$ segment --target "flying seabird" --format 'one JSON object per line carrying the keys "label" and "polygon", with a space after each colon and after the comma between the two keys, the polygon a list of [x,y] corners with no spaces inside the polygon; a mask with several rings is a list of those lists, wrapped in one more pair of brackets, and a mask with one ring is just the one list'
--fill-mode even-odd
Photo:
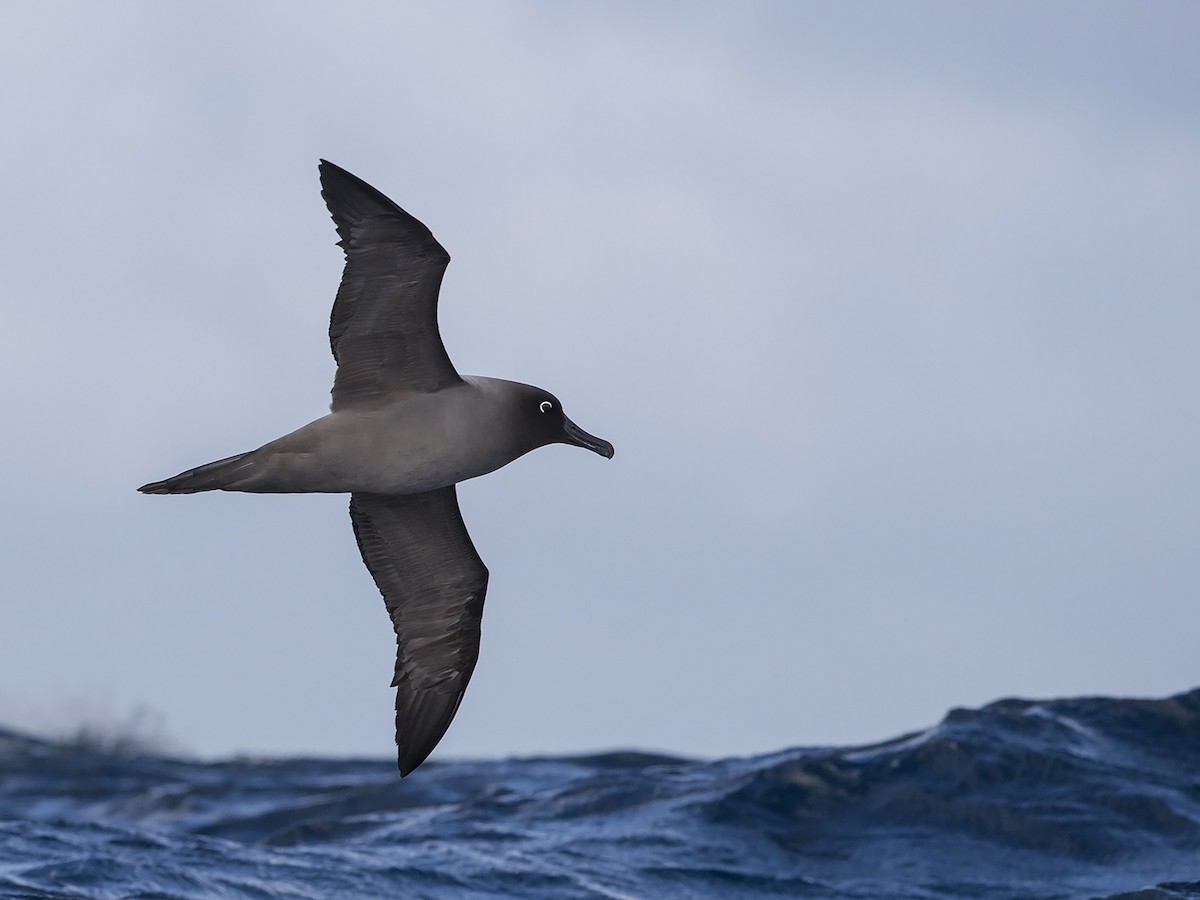
{"label": "flying seabird", "polygon": [[539,387],[492,378],[460,376],[445,351],[436,322],[439,288],[450,257],[427,227],[374,187],[324,159],[319,166],[322,192],[347,258],[328,327],[336,369],[330,414],[255,450],[204,465],[137,489],[146,494],[177,494],[216,490],[263,493],[350,492],[350,517],[362,557],[381,592],[396,635],[396,738],[400,776],[409,774],[424,761],[444,735],[459,706],[478,657],[482,611],[488,575],[460,516],[455,484],[494,471],[534,449],[554,442],[576,445],[612,459],[614,446],[574,425],[555,396]]}

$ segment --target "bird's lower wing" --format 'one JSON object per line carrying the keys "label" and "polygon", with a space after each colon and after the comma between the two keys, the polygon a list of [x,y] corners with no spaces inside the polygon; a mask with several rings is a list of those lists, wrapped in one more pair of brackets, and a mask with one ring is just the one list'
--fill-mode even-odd
{"label": "bird's lower wing", "polygon": [[400,775],[406,775],[423,762],[444,735],[458,708],[478,658],[481,617],[489,573],[473,546],[461,517],[454,485],[425,493],[401,496],[354,493],[350,505],[350,514],[361,554],[384,598],[397,638],[398,651],[393,685],[397,688],[396,711],[396,737]]}

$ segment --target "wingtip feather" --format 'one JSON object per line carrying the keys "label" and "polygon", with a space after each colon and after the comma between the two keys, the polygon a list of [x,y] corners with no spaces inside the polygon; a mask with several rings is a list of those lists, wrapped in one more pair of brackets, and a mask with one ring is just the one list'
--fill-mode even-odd
{"label": "wingtip feather", "polygon": [[373,217],[386,216],[399,220],[411,233],[424,252],[443,257],[445,263],[449,263],[449,255],[436,240],[427,226],[378,189],[347,170],[322,158],[319,162],[321,194],[337,229],[343,248],[349,250],[352,243],[351,226]]}
{"label": "wingtip feather", "polygon": [[398,688],[396,729],[397,760],[401,778],[405,777],[425,762],[440,742],[456,715],[465,692],[465,686],[445,691],[432,688],[414,691],[411,686],[402,683]]}

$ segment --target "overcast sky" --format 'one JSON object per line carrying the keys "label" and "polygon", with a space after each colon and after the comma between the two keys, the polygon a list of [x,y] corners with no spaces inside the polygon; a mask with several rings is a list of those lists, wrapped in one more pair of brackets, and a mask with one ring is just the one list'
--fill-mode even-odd
{"label": "overcast sky", "polygon": [[318,191],[316,160],[323,156],[367,179],[425,222],[452,254],[440,304],[444,340],[460,371],[536,383],[556,393],[575,422],[616,444],[614,461],[558,445],[459,488],[465,519],[491,574],[480,662],[442,757],[639,747],[706,756],[879,739],[934,722],[948,708],[1014,695],[1165,695],[1200,684],[1200,423],[1200,55],[1200,7],[1190,3],[838,3],[204,3],[9,4],[0,16],[0,83],[6,127],[0,245],[0,376],[5,384],[0,647],[0,722],[51,731],[151,710],[181,747],[196,752],[391,754],[393,638],[382,602],[357,553],[343,496],[138,496],[135,486],[264,443],[325,413],[334,368],[325,330],[343,259]]}

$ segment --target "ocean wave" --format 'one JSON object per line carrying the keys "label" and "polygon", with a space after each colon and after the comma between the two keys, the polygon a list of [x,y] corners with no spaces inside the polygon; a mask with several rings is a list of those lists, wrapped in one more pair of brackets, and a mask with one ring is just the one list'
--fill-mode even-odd
{"label": "ocean wave", "polygon": [[1092,898],[1200,898],[1200,689],[1162,700],[1083,698],[1047,701],[1003,700],[976,710],[955,710],[929,729],[870,746],[799,748],[757,757],[704,761],[632,752],[475,762],[432,762],[401,782],[389,760],[241,759],[212,763],[54,742],[0,731],[0,897],[603,897]]}

